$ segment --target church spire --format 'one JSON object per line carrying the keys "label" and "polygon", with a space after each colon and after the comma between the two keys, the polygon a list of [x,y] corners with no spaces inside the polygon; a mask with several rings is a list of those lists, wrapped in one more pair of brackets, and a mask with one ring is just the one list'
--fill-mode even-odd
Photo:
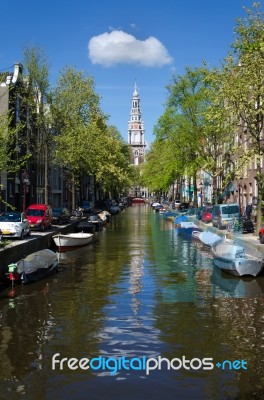
{"label": "church spire", "polygon": [[128,122],[128,143],[130,146],[133,154],[133,158],[132,162],[134,165],[138,165],[144,161],[144,151],[145,147],[144,132],[145,134],[144,126],[144,122],[142,119],[142,115],[140,107],[140,101],[139,92],[137,87],[136,80],[134,84],[134,89],[132,97],[131,107],[130,114],[130,118]]}

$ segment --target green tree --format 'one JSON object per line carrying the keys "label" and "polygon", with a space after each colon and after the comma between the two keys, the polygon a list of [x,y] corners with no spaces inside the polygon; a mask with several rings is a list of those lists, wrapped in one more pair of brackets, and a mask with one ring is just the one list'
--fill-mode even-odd
{"label": "green tree", "polygon": [[55,162],[64,167],[68,174],[72,189],[72,206],[75,207],[75,188],[79,181],[80,176],[84,174],[89,175],[93,175],[96,181],[100,183],[105,191],[117,191],[128,185],[130,176],[129,159],[129,151],[121,136],[114,126],[107,126],[107,118],[103,113],[100,108],[99,96],[95,93],[93,80],[91,76],[86,77],[83,73],[69,67],[61,73],[57,86],[54,90],[52,97],[52,112],[56,128],[57,134],[55,138],[56,145],[55,150]]}
{"label": "green tree", "polygon": [[234,144],[233,135],[234,123],[227,113],[223,103],[219,102],[218,93],[218,82],[216,78],[216,71],[214,75],[205,67],[191,69],[188,66],[184,75],[173,77],[173,83],[168,86],[169,93],[168,104],[169,109],[178,116],[173,136],[178,150],[179,157],[185,156],[185,168],[189,167],[189,171],[192,171],[193,179],[196,188],[196,177],[198,169],[204,170],[212,177],[213,185],[213,198],[217,203],[217,177],[222,175],[226,170],[231,156],[234,152]]}

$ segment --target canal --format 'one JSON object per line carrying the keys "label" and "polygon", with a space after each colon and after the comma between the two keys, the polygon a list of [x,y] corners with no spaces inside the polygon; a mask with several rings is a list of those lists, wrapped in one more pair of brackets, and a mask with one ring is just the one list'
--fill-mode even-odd
{"label": "canal", "polygon": [[245,280],[224,275],[214,268],[210,254],[200,250],[190,241],[178,237],[171,222],[154,212],[146,205],[138,205],[129,208],[113,218],[111,223],[103,231],[98,233],[93,244],[78,250],[59,255],[62,269],[50,278],[30,285],[10,287],[0,292],[0,399],[78,400],[95,399],[138,399],[165,400],[170,399],[211,400],[259,400],[264,398],[264,278]]}

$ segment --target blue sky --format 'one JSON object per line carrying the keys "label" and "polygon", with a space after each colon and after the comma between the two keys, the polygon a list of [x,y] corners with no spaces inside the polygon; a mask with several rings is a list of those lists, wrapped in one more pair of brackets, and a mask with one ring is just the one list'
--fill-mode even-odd
{"label": "blue sky", "polygon": [[101,108],[109,117],[109,123],[116,126],[122,135],[127,141],[127,131],[133,88],[136,79],[141,101],[141,109],[146,130],[145,139],[148,144],[154,140],[153,127],[163,112],[167,94],[166,86],[171,82],[172,73],[183,74],[185,66],[198,67],[205,61],[212,67],[218,65],[227,54],[234,39],[235,18],[247,16],[243,7],[252,8],[253,1],[243,0],[174,0],[134,1],[108,0],[88,1],[72,0],[56,1],[14,0],[10,2],[6,1],[1,5],[1,23],[0,70],[11,69],[14,62],[23,62],[23,48],[34,46],[42,48],[47,56],[50,64],[50,83],[54,85],[61,70],[66,66],[73,66],[94,78],[95,90],[101,97]]}

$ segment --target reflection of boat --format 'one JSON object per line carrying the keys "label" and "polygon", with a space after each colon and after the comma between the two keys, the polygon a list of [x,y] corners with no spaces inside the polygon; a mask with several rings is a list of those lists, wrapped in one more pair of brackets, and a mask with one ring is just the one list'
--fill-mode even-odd
{"label": "reflection of boat", "polygon": [[242,276],[247,275],[256,276],[263,270],[264,264],[264,254],[247,244],[242,242],[235,242],[231,240],[224,239],[222,241],[214,243],[211,249],[213,256],[213,260],[215,265],[222,270],[236,276]]}
{"label": "reflection of boat", "polygon": [[220,269],[214,268],[211,277],[212,288],[214,297],[224,297],[247,298],[253,298],[263,296],[264,291],[264,287],[261,286],[259,279],[245,278],[238,278],[226,273],[221,271]]}
{"label": "reflection of boat", "polygon": [[85,246],[82,247],[74,248],[67,251],[59,251],[55,254],[57,254],[57,258],[59,262],[59,263],[63,263],[63,264],[71,261],[75,259],[77,259],[81,257],[85,257],[88,253],[89,254],[88,248]]}
{"label": "reflection of boat", "polygon": [[20,280],[24,283],[29,283],[37,281],[46,277],[57,271],[58,264],[57,255],[52,251],[48,249],[44,249],[33,253],[22,259],[16,263],[10,264],[8,267],[8,276],[11,281],[18,281]]}
{"label": "reflection of boat", "polygon": [[61,250],[65,250],[78,247],[84,246],[92,242],[93,234],[89,233],[78,232],[76,233],[71,233],[63,235],[64,234],[58,234],[53,236],[54,241],[57,247]]}

